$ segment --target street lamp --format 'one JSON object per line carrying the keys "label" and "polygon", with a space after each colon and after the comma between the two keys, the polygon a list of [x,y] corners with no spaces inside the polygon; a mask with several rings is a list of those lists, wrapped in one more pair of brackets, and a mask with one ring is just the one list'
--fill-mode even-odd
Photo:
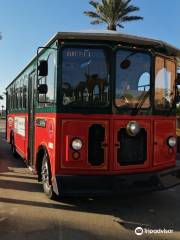
{"label": "street lamp", "polygon": [[3,117],[3,113],[4,105],[2,105],[1,108],[2,108],[2,112],[1,116]]}

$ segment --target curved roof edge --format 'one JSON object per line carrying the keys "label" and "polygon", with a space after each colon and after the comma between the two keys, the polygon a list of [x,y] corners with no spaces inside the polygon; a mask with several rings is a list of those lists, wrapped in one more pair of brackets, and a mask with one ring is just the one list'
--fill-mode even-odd
{"label": "curved roof edge", "polygon": [[180,49],[164,41],[143,37],[138,36],[134,35],[122,34],[118,32],[114,31],[104,30],[105,31],[86,30],[88,31],[70,32],[58,32],[56,36],[57,38],[62,39],[80,39],[89,40],[87,39],[93,40],[91,39],[97,40],[101,40],[118,41],[121,43],[125,43],[134,44],[140,46],[156,48],[162,51],[163,49],[168,54],[174,56],[180,57]]}
{"label": "curved roof edge", "polygon": [[[138,46],[142,46],[157,49],[157,51],[164,51],[166,55],[167,54],[171,56],[177,57],[178,62],[180,67],[180,49],[172,45],[160,40],[157,40],[149,38],[142,37],[134,35],[122,34],[118,32],[114,31],[106,30],[102,30],[98,31],[94,30],[87,30],[83,31],[79,31],[75,32],[76,31],[66,32],[58,32],[52,36],[52,38],[45,44],[41,47],[49,47],[54,42],[59,39],[63,40],[67,39],[71,40],[75,39],[90,40],[99,40],[116,41],[120,43],[128,43],[133,45],[134,44]],[[20,73],[15,76],[14,80],[5,88],[7,89],[11,84],[13,82],[30,66],[37,56],[35,55],[26,65]],[[40,55],[43,51],[43,48],[39,53]]]}

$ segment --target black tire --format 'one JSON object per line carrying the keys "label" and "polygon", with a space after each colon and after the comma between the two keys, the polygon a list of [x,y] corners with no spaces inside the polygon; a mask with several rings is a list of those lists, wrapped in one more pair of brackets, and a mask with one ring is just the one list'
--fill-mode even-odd
{"label": "black tire", "polygon": [[17,153],[15,144],[14,139],[14,138],[12,135],[11,142],[11,149],[13,156],[17,158],[18,154]]}
{"label": "black tire", "polygon": [[44,192],[48,197],[48,198],[53,200],[58,198],[57,197],[57,196],[53,190],[53,188],[51,180],[52,175],[51,174],[51,170],[49,158],[47,154],[44,154],[43,160],[42,161],[41,172],[43,188]]}

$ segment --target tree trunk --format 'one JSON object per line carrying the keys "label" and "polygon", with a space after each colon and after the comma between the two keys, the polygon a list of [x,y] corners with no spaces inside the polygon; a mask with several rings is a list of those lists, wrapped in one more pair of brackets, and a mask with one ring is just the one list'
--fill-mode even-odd
{"label": "tree trunk", "polygon": [[109,30],[116,31],[117,29],[116,30],[116,25],[114,24],[109,24],[107,28]]}

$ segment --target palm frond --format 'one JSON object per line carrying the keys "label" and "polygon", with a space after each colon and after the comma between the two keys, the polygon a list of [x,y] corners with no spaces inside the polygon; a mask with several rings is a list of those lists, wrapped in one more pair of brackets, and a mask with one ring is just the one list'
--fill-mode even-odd
{"label": "palm frond", "polygon": [[128,7],[132,0],[123,0],[125,1],[121,1],[123,6],[121,6],[125,9]]}
{"label": "palm frond", "polygon": [[90,22],[92,23],[90,24],[94,25],[98,24],[103,23],[103,21],[99,19],[96,19]]}
{"label": "palm frond", "polygon": [[94,18],[99,18],[99,15],[97,13],[90,11],[86,11],[83,13],[87,16]]}
{"label": "palm frond", "polygon": [[99,4],[99,3],[100,2],[91,0],[90,2],[89,0],[89,4],[95,8],[97,8]]}
{"label": "palm frond", "polygon": [[124,28],[124,26],[118,23],[117,26],[120,28]]}
{"label": "palm frond", "polygon": [[139,20],[143,20],[143,17],[137,16],[126,16],[122,18],[121,22],[132,21]]}
{"label": "palm frond", "polygon": [[124,11],[121,11],[127,14],[141,10],[140,9],[140,8],[136,6],[131,5],[126,8],[124,8]]}

